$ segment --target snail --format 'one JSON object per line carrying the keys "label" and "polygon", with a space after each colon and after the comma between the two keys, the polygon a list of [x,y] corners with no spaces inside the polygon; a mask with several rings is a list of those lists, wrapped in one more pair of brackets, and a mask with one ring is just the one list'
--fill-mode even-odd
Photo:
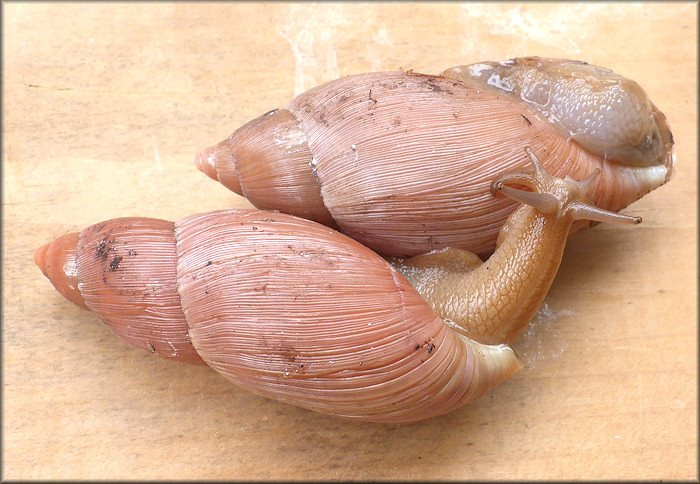
{"label": "snail", "polygon": [[[617,212],[671,179],[674,171],[675,153],[673,138],[665,116],[651,102],[639,84],[601,67],[573,60],[526,57],[500,62],[486,62],[450,68],[436,76],[407,72],[384,72],[353,75],[322,84],[296,97],[286,108],[273,110],[243,125],[226,139],[196,155],[195,163],[200,170],[250,201],[257,208],[280,211],[315,220],[335,228],[382,254],[405,257],[447,247],[464,248],[486,258],[494,251],[499,229],[516,206],[512,200],[490,197],[489,181],[501,171],[526,166],[520,155],[523,146],[530,145],[554,176],[581,179],[598,167],[602,171],[592,188],[591,199],[601,208]],[[576,224],[573,231],[591,224]]]}
{"label": "snail", "polygon": [[322,224],[279,212],[230,209],[190,216],[176,222],[136,217],[113,219],[61,237],[35,251],[34,260],[58,291],[71,301],[90,310],[130,344],[177,361],[208,365],[235,383],[258,394],[326,414],[374,422],[411,422],[447,413],[490,391],[523,366],[508,344],[520,334],[545,297],[560,263],[569,230],[575,220],[588,219],[600,222],[639,223],[641,219],[596,208],[585,195],[600,171],[596,170],[583,182],[552,177],[528,148],[533,170],[506,171],[495,178],[490,189],[523,204],[505,222],[495,253],[483,263],[464,249],[448,248],[405,259],[381,256],[358,242]]}

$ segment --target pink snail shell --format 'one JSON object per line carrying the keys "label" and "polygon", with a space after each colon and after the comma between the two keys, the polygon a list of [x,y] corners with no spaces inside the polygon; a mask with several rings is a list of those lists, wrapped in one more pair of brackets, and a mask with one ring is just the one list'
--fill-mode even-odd
{"label": "pink snail shell", "polygon": [[523,146],[530,146],[553,176],[583,179],[597,168],[602,172],[592,187],[591,198],[601,208],[617,212],[672,178],[675,159],[672,134],[665,118],[637,83],[603,68],[572,60],[522,57],[498,63],[486,62],[451,68],[436,76],[405,72],[381,72],[349,76],[322,84],[296,97],[286,108],[274,110],[245,124],[225,140],[199,154],[195,161],[200,170],[248,199],[255,207],[293,214],[329,225],[382,254],[406,257],[448,247],[464,248],[485,257],[493,252],[500,228],[516,205],[512,200],[490,196],[489,182],[501,171],[524,167]]}

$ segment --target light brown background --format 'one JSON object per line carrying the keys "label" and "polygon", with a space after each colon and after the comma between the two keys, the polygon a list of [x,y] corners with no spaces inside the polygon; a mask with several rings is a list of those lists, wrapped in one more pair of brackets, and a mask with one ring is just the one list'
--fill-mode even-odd
{"label": "light brown background", "polygon": [[[697,3],[510,4],[411,3],[267,4],[3,3],[3,468],[3,478],[368,479],[697,479],[697,117]],[[121,342],[93,316],[62,299],[32,263],[32,250],[56,236],[114,216],[139,215],[170,219],[247,202],[200,174],[191,163],[195,153],[259,114],[286,104],[294,95],[326,80],[367,71],[409,69],[432,74],[454,65],[523,55],[569,57],[608,67],[639,82],[670,121],[677,142],[678,164],[676,178],[625,210],[645,218],[641,227],[598,226],[572,238],[547,301],[525,336],[515,346],[528,366],[490,395],[446,416],[408,425],[362,424],[335,419],[255,396],[232,385],[208,368],[181,366],[154,358]]]}

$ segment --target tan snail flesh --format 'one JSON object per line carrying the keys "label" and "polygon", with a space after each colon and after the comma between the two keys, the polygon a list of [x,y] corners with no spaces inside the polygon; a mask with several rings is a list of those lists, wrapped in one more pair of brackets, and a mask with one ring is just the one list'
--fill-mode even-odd
{"label": "tan snail flesh", "polygon": [[[551,177],[531,154],[536,170],[505,173],[494,179],[494,190],[527,204],[510,217],[494,255],[478,266],[474,255],[458,249],[436,252],[405,260],[391,259],[400,271],[365,246],[323,225],[285,214],[263,211],[227,210],[196,215],[174,222],[134,217],[110,220],[62,237],[36,250],[35,261],[63,296],[92,311],[127,342],[166,358],[208,365],[241,386],[259,394],[327,414],[375,422],[409,422],[448,413],[496,387],[522,366],[507,344],[520,333],[542,301],[557,270],[572,222],[578,219],[635,223],[638,219],[600,210],[589,204],[585,194],[595,175],[581,183]],[[529,186],[530,193],[507,185]]]}
{"label": "tan snail flesh", "polygon": [[592,183],[590,195],[597,207],[617,212],[672,178],[675,159],[672,135],[665,117],[650,101],[640,85],[607,69],[576,61],[527,57],[498,63],[487,62],[451,68],[436,76],[405,72],[384,72],[353,75],[322,84],[296,97],[286,108],[274,110],[245,124],[225,140],[197,155],[195,162],[202,171],[248,199],[255,207],[298,215],[332,226],[381,254],[405,257],[449,247],[466,249],[485,257],[493,252],[501,226],[517,205],[510,199],[490,196],[490,180],[507,169],[523,168],[522,146],[530,145],[553,176],[582,179],[598,168],[601,175]]}

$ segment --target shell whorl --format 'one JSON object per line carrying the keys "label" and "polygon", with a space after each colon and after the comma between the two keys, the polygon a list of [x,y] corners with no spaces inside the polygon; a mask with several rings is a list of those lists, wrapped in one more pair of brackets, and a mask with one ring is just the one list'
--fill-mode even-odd
{"label": "shell whorl", "polygon": [[[194,346],[207,363],[228,378],[258,393],[324,413],[377,422],[406,422],[450,412],[498,384],[520,368],[520,363],[507,345],[485,346],[468,339],[448,328],[410,284],[381,257],[355,241],[325,227],[279,213],[222,211],[188,217],[176,223],[178,242],[178,271],[183,305]],[[210,294],[225,295],[212,304],[201,304]]]}

